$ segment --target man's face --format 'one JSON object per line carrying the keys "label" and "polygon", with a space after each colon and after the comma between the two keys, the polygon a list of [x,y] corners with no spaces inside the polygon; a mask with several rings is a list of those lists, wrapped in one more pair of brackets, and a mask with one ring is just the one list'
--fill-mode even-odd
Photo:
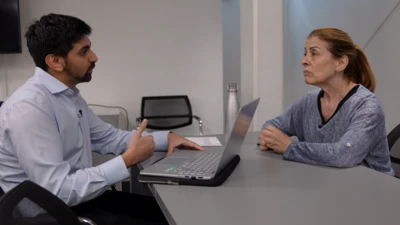
{"label": "man's face", "polygon": [[91,43],[87,36],[83,37],[83,38],[73,45],[73,47],[65,59],[65,66],[64,68],[68,76],[74,79],[76,83],[89,82],[91,79],[93,70],[98,59],[94,52],[91,49]]}

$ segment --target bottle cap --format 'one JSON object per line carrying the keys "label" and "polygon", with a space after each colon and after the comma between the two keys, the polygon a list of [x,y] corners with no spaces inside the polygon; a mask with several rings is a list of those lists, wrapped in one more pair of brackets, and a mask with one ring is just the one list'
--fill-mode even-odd
{"label": "bottle cap", "polygon": [[238,90],[238,84],[236,83],[228,83],[227,87],[227,91],[230,92],[237,92]]}

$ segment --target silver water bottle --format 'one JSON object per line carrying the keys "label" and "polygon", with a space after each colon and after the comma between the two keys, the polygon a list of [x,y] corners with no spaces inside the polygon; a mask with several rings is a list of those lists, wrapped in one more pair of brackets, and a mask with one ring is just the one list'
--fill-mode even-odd
{"label": "silver water bottle", "polygon": [[226,139],[227,139],[231,131],[237,115],[239,108],[238,89],[238,84],[236,83],[229,83],[227,87],[228,95],[228,101],[226,114],[225,119],[225,131]]}

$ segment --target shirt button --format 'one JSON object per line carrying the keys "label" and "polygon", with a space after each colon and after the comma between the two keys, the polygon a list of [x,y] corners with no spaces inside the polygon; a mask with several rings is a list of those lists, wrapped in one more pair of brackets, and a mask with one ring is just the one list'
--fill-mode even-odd
{"label": "shirt button", "polygon": [[346,146],[350,147],[352,145],[349,143],[350,142],[346,143]]}

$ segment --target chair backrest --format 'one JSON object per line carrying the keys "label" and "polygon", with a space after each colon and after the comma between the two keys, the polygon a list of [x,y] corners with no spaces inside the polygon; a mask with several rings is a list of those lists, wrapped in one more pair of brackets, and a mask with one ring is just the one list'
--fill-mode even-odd
{"label": "chair backrest", "polygon": [[[400,165],[400,158],[398,157],[399,153],[399,151],[394,150],[394,146],[398,146],[400,145],[400,143],[397,143],[400,138],[400,125],[399,123],[387,136],[388,144],[390,153],[390,157],[392,164],[392,166],[396,173],[396,177],[399,177],[398,173],[398,166],[394,166],[394,164],[396,164]],[[400,150],[398,147],[396,147],[396,148]],[[394,151],[394,155],[393,153]]]}
{"label": "chair backrest", "polygon": [[392,149],[392,148],[400,137],[400,124],[398,125],[388,134],[387,139],[388,139],[389,151],[393,150]]}
{"label": "chair backrest", "polygon": [[[11,224],[15,224],[13,217],[13,211],[20,201],[26,198],[30,200],[38,205],[53,217],[57,224],[64,225],[80,225],[79,219],[74,213],[64,202],[47,190],[34,183],[30,181],[25,181],[14,188],[3,195],[0,199],[0,224],[5,225]],[[18,224],[37,224],[37,219],[33,218],[30,220],[24,220],[24,222]],[[22,220],[16,219],[20,221]]]}
{"label": "chair backrest", "polygon": [[184,95],[178,95],[174,96],[150,96],[142,98],[141,113],[141,119],[148,119],[148,123],[147,128],[153,129],[162,130],[174,129],[187,126],[192,124],[193,118],[192,110],[190,102],[188,96]]}

